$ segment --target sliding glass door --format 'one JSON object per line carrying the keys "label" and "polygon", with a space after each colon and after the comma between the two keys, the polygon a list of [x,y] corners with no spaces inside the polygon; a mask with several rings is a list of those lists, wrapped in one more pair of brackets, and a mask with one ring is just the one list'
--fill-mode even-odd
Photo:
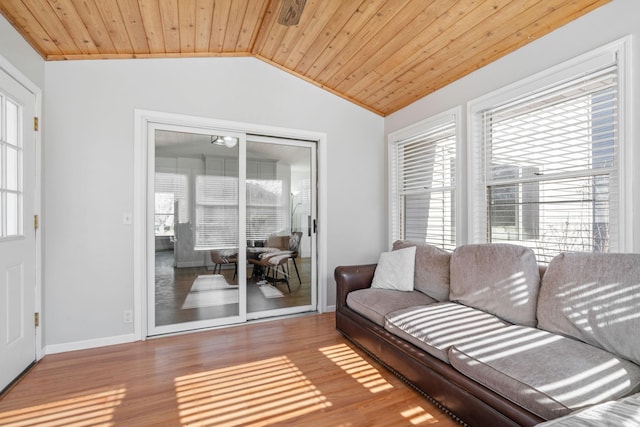
{"label": "sliding glass door", "polygon": [[148,294],[148,317],[149,335],[154,335],[242,322],[246,319],[246,306],[242,303],[246,294],[245,271],[236,267],[244,261],[240,236],[244,234],[240,213],[244,205],[242,195],[244,191],[239,184],[241,176],[240,159],[245,140],[243,134],[212,130],[202,134],[200,130],[182,129],[156,129],[154,135],[153,173],[150,177],[150,209],[153,213],[151,234],[153,239],[153,272]]}
{"label": "sliding glass door", "polygon": [[239,323],[252,319],[316,310],[316,296],[315,235],[312,230],[315,219],[315,143],[254,136],[222,130],[157,125],[150,134],[151,139],[149,160],[148,205],[148,271],[147,314],[148,336]]}
{"label": "sliding glass door", "polygon": [[247,258],[250,269],[247,274],[247,315],[249,319],[316,310],[316,291],[315,234],[313,230],[316,194],[315,196],[315,143],[249,135],[247,139],[246,198],[246,216]]}

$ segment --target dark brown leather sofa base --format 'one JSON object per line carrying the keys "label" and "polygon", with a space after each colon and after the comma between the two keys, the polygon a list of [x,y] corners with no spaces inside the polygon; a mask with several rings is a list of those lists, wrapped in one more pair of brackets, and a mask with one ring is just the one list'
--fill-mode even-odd
{"label": "dark brown leather sofa base", "polygon": [[445,363],[392,334],[346,306],[346,296],[351,291],[370,287],[376,265],[337,267],[334,274],[337,284],[336,328],[347,338],[405,381],[422,393],[428,396],[456,419],[471,426],[533,426],[544,420],[463,375]]}

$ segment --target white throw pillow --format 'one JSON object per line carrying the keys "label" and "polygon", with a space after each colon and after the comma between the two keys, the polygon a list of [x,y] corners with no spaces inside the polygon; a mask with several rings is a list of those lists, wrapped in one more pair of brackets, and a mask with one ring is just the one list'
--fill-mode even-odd
{"label": "white throw pillow", "polygon": [[404,291],[414,291],[414,275],[416,246],[406,248],[389,252],[381,253],[377,265],[371,287],[381,289],[390,289]]}

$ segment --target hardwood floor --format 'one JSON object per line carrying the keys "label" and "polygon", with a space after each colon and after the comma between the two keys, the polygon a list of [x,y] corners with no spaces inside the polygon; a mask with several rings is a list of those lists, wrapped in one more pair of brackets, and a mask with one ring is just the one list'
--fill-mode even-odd
{"label": "hardwood floor", "polygon": [[[156,326],[166,325],[238,315],[238,304],[230,304],[184,309],[183,304],[195,279],[200,275],[211,275],[212,272],[203,267],[173,268],[173,251],[156,251],[155,272],[156,290],[155,294],[156,304]],[[251,277],[252,267],[247,267],[247,313],[253,313],[288,307],[311,305],[311,267],[309,258],[297,258],[297,264],[301,278],[299,282],[291,261],[289,265],[291,294],[284,283],[279,283],[275,286],[283,293],[283,298],[265,298],[256,284],[259,279]],[[237,284],[237,280],[233,278],[233,267],[221,270],[228,284]]]}
{"label": "hardwood floor", "polygon": [[281,425],[304,426],[453,426],[457,424],[423,397],[357,349],[335,330],[334,313],[310,315],[94,349],[47,356],[9,392],[0,400],[0,426],[268,426]]}

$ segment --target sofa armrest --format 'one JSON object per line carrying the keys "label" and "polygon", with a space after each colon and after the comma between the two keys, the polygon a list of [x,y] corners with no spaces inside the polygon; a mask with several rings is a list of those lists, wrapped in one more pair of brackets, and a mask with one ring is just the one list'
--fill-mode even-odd
{"label": "sofa armrest", "polygon": [[346,299],[349,292],[370,287],[374,275],[375,269],[377,264],[370,264],[366,265],[342,266],[335,267],[334,275],[337,285],[336,294],[336,298],[337,310],[345,306],[346,306]]}

